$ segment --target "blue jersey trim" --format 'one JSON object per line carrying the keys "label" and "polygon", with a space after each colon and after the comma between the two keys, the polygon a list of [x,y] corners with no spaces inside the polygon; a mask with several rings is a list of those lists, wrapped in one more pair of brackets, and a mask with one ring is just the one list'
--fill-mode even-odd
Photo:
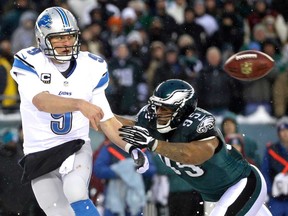
{"label": "blue jersey trim", "polygon": [[16,58],[14,60],[13,67],[16,67],[24,70],[27,71],[31,72],[37,75],[38,76],[37,72],[32,68],[31,67],[27,65],[23,62],[20,60]]}
{"label": "blue jersey trim", "polygon": [[94,90],[103,86],[108,82],[109,82],[109,72],[107,71],[102,77],[95,88],[94,89]]}
{"label": "blue jersey trim", "polygon": [[77,65],[77,61],[72,61],[71,64],[72,62],[73,66],[67,75],[67,78],[74,72]]}

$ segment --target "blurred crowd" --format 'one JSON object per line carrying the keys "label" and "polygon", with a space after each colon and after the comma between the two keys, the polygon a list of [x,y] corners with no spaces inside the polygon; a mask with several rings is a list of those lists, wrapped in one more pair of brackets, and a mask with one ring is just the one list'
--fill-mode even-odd
{"label": "blurred crowd", "polygon": [[[135,115],[147,101],[155,87],[162,81],[172,78],[180,78],[192,84],[198,95],[198,106],[224,118],[221,127],[227,142],[232,144],[253,164],[266,171],[265,178],[269,180],[269,206],[280,216],[280,211],[287,212],[287,189],[272,190],[275,181],[288,182],[281,174],[287,172],[288,118],[280,119],[288,115],[288,5],[285,0],[55,0],[47,1],[27,0],[1,0],[0,11],[0,109],[6,113],[18,111],[19,105],[17,86],[9,74],[15,53],[24,48],[37,45],[35,40],[34,25],[38,15],[47,7],[58,5],[71,11],[77,18],[81,33],[81,51],[88,51],[101,56],[107,60],[110,79],[107,96],[113,112],[120,115]],[[135,214],[143,211],[150,215],[156,211],[158,216],[177,215],[181,212],[185,215],[197,215],[203,215],[204,203],[197,193],[177,178],[175,173],[170,173],[159,164],[152,153],[152,163],[150,172],[143,176],[144,182],[140,179],[138,183],[143,187],[142,195],[149,195],[152,205],[141,206],[135,210]],[[0,211],[7,208],[10,215],[38,215],[43,214],[35,201],[30,186],[17,185],[21,175],[21,171],[17,164],[18,159],[23,155],[21,135],[14,136],[8,131],[1,134],[0,156],[2,165],[0,188],[5,190],[0,200]],[[263,51],[274,59],[276,65],[269,74],[257,81],[245,82],[231,78],[223,69],[224,62],[234,53],[250,49]],[[259,157],[258,144],[250,138],[241,135],[235,115],[239,114],[247,116],[255,112],[259,106],[263,106],[268,114],[281,120],[276,126],[279,141],[268,145],[263,159]],[[97,199],[94,193],[95,203],[101,202],[98,186],[107,187],[116,184],[120,184],[116,167],[131,162],[126,160],[128,155],[107,141],[95,152],[95,170],[91,181],[98,190]],[[15,196],[17,192],[25,191],[25,197]],[[122,176],[120,181],[129,182],[126,177]],[[105,202],[103,211],[107,212],[107,202]],[[188,208],[187,202],[196,204]],[[22,128],[18,127],[17,133],[21,133]],[[284,163],[278,162],[281,155]],[[105,170],[96,169],[105,166]],[[184,206],[187,213],[183,212]],[[177,210],[183,206],[182,210]]]}
{"label": "blurred crowd", "polygon": [[[280,118],[288,115],[288,3],[284,0],[55,0],[47,1],[25,0],[1,0],[0,12],[0,109],[6,113],[18,111],[19,101],[16,83],[11,79],[9,72],[13,63],[13,55],[21,49],[31,46],[37,46],[34,33],[34,25],[38,15],[47,7],[58,5],[71,11],[77,18],[81,33],[81,51],[88,51],[101,56],[107,60],[110,79],[107,96],[113,112],[120,115],[135,115],[146,102],[154,89],[160,82],[172,78],[181,78],[194,86],[199,98],[198,105],[216,115],[223,116],[223,120],[220,125],[226,141],[236,148],[253,164],[262,169],[269,184],[267,201],[269,201],[269,208],[279,215],[287,210],[288,190],[281,188],[275,191],[275,184],[279,181],[287,185],[288,179],[281,173],[287,173],[288,118]],[[122,201],[128,197],[121,197],[121,191],[117,191],[120,198],[117,203],[107,203],[110,188],[115,184],[136,183],[117,172],[119,166],[130,167],[127,154],[105,139],[104,143],[94,152],[95,166],[91,182],[91,194],[100,211],[102,206],[106,216],[110,214],[107,206],[133,211],[137,214],[144,211],[148,215],[169,216],[178,215],[180,211],[185,215],[202,215],[210,209],[204,204],[200,196],[173,173],[164,169],[153,154],[149,154],[152,169],[137,184],[142,185],[141,204],[138,209],[128,201],[128,207]],[[21,176],[21,169],[16,163],[23,154],[22,150],[21,127],[18,127],[16,137],[9,131],[3,131],[0,144],[1,174],[0,190],[4,192],[0,198],[0,215],[17,215],[38,216],[43,214],[36,202],[30,186],[21,186],[18,181]],[[257,81],[245,82],[231,78],[223,69],[224,62],[234,53],[249,49],[259,50],[266,53],[274,59],[276,65],[269,74]],[[242,135],[238,128],[235,114],[249,115],[255,112],[259,106],[263,106],[268,114],[280,119],[276,126],[279,141],[266,145],[264,158],[260,158],[257,146],[264,144]],[[130,194],[136,194],[131,189]]]}
{"label": "blurred crowd", "polygon": [[[120,0],[57,0],[51,1],[21,0],[10,1],[3,0],[0,9],[0,97],[2,109],[6,112],[12,112],[18,108],[19,104],[16,85],[8,74],[13,60],[13,55],[22,48],[36,45],[34,33],[34,25],[37,17],[45,8],[56,5],[69,9],[77,17],[79,26],[81,30],[81,49],[102,56],[107,60],[110,74],[110,84],[106,94],[114,113],[122,115],[135,115],[148,99],[156,85],[162,81],[171,78],[180,78],[192,84],[195,88],[199,98],[199,106],[211,112],[215,115],[221,115],[228,110],[238,114],[249,115],[256,111],[259,106],[265,107],[266,112],[272,116],[279,118],[287,114],[288,96],[288,45],[287,41],[288,29],[288,5],[285,0]],[[271,56],[275,61],[275,68],[266,76],[257,81],[247,82],[239,81],[228,76],[223,69],[223,63],[233,54],[239,51],[248,49],[260,50]]]}

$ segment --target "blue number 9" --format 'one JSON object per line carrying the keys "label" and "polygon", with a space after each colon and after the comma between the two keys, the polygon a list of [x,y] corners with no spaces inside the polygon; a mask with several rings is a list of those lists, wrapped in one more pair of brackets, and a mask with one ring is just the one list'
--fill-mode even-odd
{"label": "blue number 9", "polygon": [[64,114],[51,114],[52,118],[56,120],[55,121],[51,121],[51,129],[55,134],[60,135],[64,135],[70,132],[72,128],[72,113],[70,112],[68,112]]}

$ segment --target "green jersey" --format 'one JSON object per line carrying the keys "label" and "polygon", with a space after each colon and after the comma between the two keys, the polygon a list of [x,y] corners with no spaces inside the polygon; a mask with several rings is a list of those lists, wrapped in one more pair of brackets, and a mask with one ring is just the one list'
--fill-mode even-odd
{"label": "green jersey", "polygon": [[146,128],[154,138],[165,141],[179,143],[187,143],[195,140],[199,140],[213,136],[216,136],[219,140],[219,144],[212,158],[200,165],[184,164],[174,161],[162,155],[158,155],[164,163],[178,174],[182,178],[191,185],[194,189],[200,193],[205,201],[215,202],[219,200],[226,190],[243,178],[247,177],[251,171],[251,165],[243,158],[239,152],[230,145],[227,145],[224,140],[223,136],[215,124],[215,119],[212,114],[200,108],[198,108],[179,124],[177,128],[165,134],[159,133],[156,127],[156,119],[149,119],[146,107],[144,107],[139,113],[135,124]]}

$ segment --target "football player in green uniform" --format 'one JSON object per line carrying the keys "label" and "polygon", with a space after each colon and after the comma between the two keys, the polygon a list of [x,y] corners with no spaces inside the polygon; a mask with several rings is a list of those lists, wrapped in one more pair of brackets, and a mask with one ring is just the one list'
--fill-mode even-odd
{"label": "football player in green uniform", "polygon": [[127,142],[125,149],[129,152],[136,148],[146,148],[157,153],[163,162],[200,193],[203,199],[210,202],[218,202],[210,215],[215,216],[231,216],[235,215],[240,216],[267,216],[271,214],[264,203],[267,192],[266,183],[260,171],[254,166],[250,164],[243,158],[241,154],[230,145],[225,143],[223,136],[215,124],[215,117],[210,113],[198,107],[197,106],[197,98],[193,87],[186,82],[178,79],[170,79],[159,84],[154,91],[153,95],[149,99],[149,103],[141,109],[136,118],[135,126],[124,126],[119,130],[123,140]]}

